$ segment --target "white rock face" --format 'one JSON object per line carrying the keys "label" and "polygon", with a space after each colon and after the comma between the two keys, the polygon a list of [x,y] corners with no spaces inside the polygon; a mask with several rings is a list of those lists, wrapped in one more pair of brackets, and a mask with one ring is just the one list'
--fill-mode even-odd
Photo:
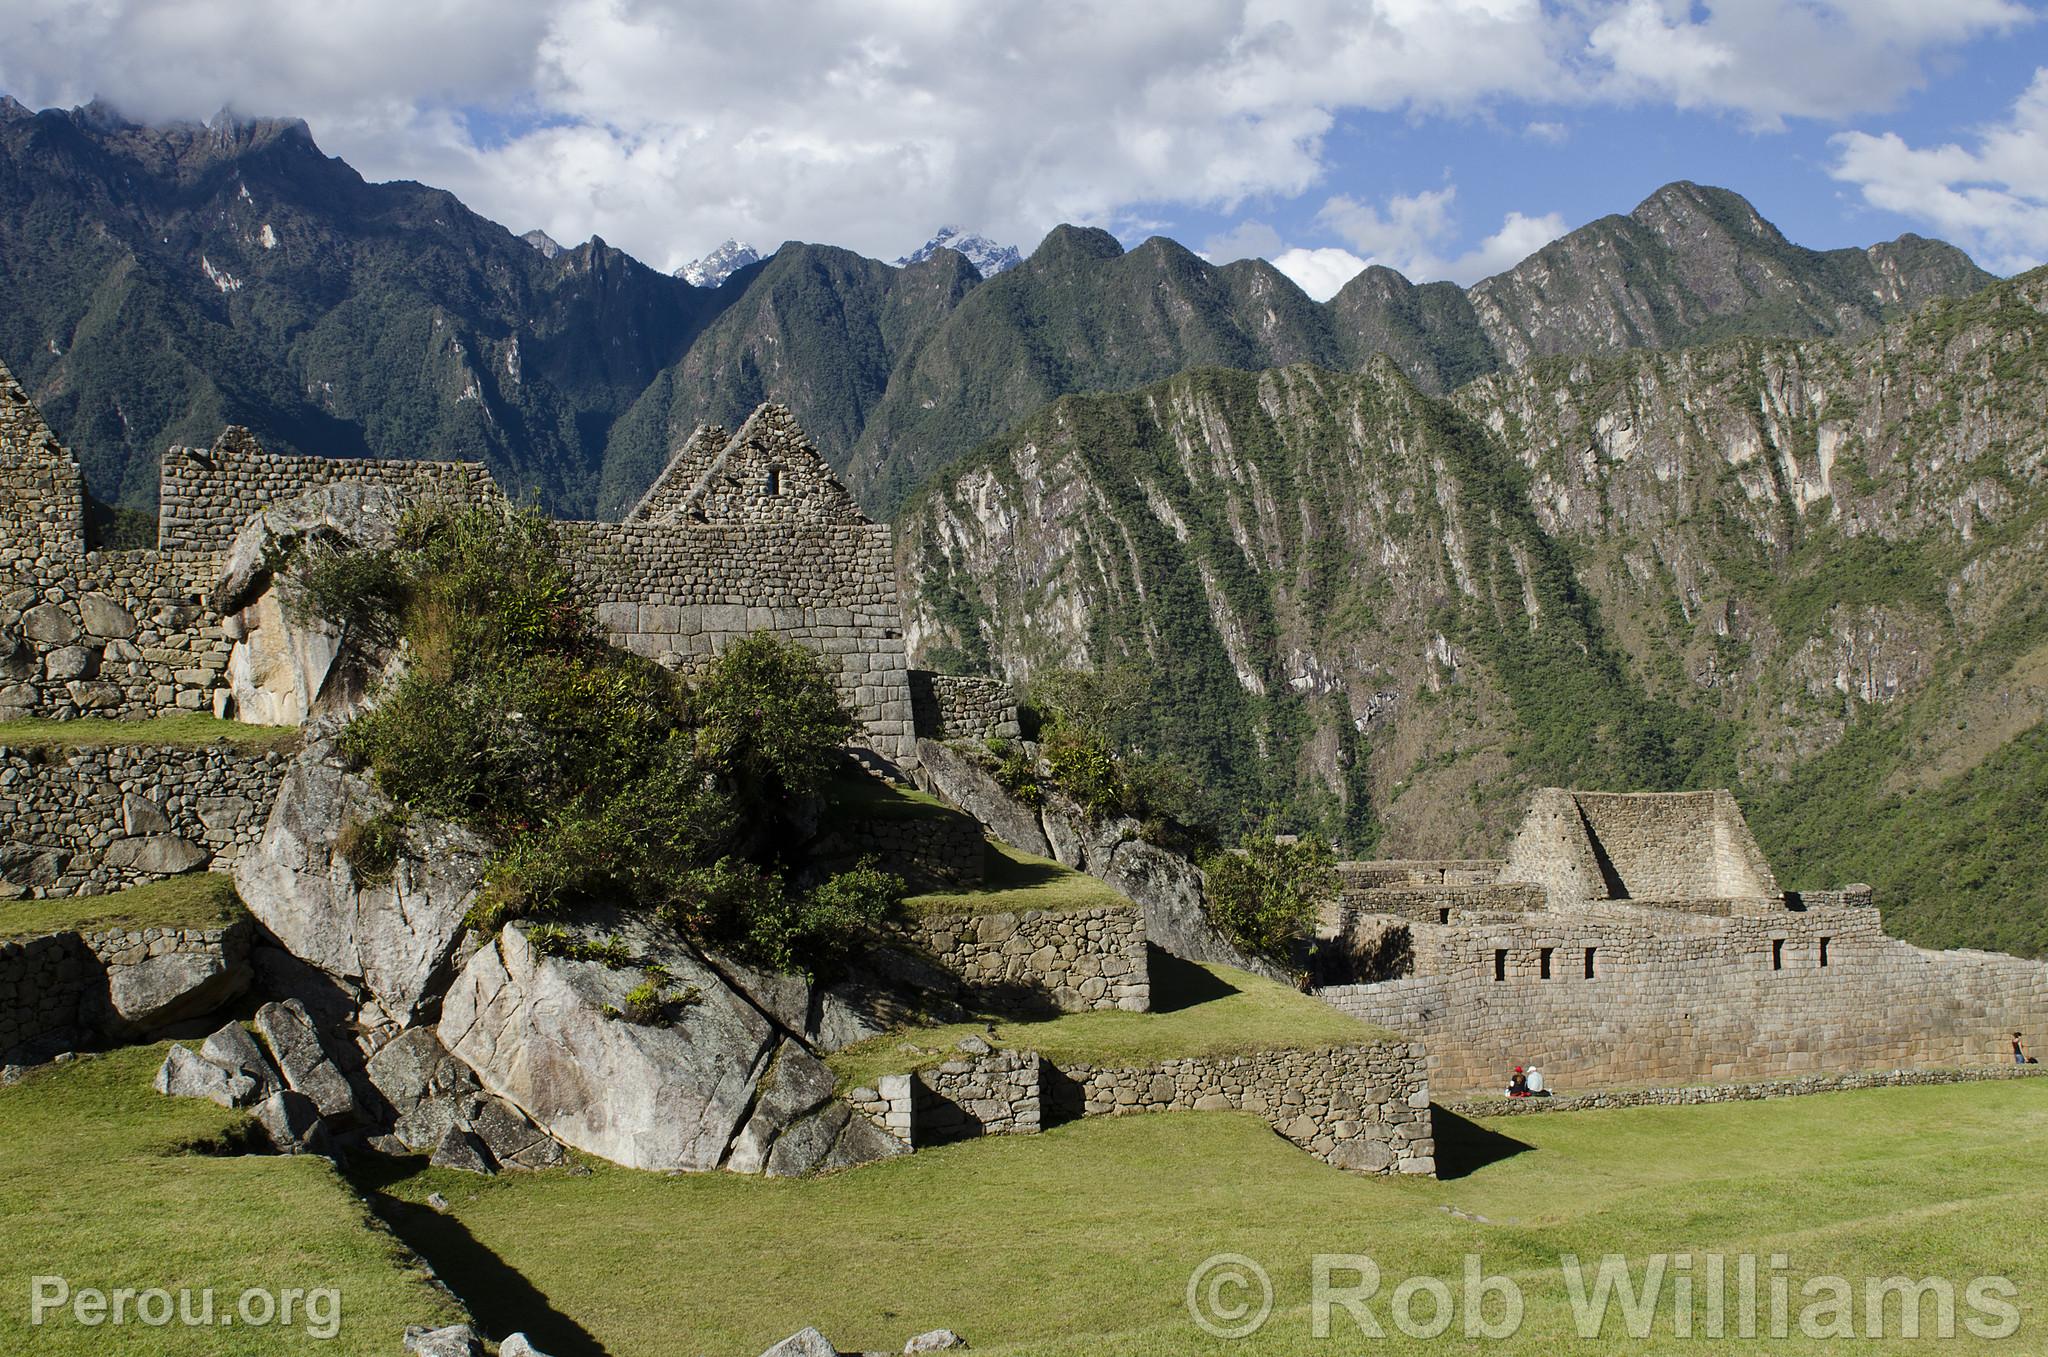
{"label": "white rock face", "polygon": [[367,779],[344,770],[326,743],[311,745],[285,779],[261,842],[236,862],[235,884],[249,910],[292,955],[335,977],[367,989],[391,1020],[407,1026],[436,988],[462,936],[462,922],[490,856],[489,846],[476,834],[448,823],[415,820],[406,832],[410,852],[399,859],[390,882],[366,884],[335,847],[346,826],[371,819],[391,804]]}
{"label": "white rock face", "polygon": [[274,587],[237,615],[245,633],[232,650],[228,670],[236,720],[254,725],[295,726],[305,724],[322,694],[341,649],[341,633],[317,624],[297,625],[285,613]]}
{"label": "white rock face", "polygon": [[[626,930],[640,966],[620,969],[538,953],[516,923],[471,958],[445,999],[438,1033],[447,1050],[472,1068],[481,1084],[563,1143],[629,1167],[660,1170],[757,1172],[789,1177],[902,1153],[904,1148],[832,1096],[833,1079],[822,1063],[695,954],[645,928]],[[668,1023],[640,1024],[615,1016],[651,961],[666,967],[674,991],[697,990],[696,1002],[678,1007]]]}

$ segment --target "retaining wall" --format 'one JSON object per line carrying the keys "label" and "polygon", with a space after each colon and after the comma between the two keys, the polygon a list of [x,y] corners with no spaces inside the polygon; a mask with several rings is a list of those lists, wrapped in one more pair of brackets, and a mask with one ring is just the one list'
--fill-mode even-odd
{"label": "retaining wall", "polygon": [[993,679],[944,675],[914,669],[908,673],[914,723],[917,738],[936,740],[1020,740],[1021,729],[1015,692],[1008,683]]}
{"label": "retaining wall", "polygon": [[902,926],[907,942],[930,953],[970,989],[1045,997],[1062,1012],[1108,1009],[1142,1012],[1150,1009],[1150,985],[1143,912],[1135,906],[1074,911],[1036,911],[922,916]]}
{"label": "retaining wall", "polygon": [[131,719],[215,710],[215,693],[225,693],[231,643],[201,599],[213,569],[208,559],[143,551],[30,556],[15,544],[0,543],[0,719],[98,717]]}
{"label": "retaining wall", "polygon": [[976,886],[984,880],[988,844],[979,824],[967,815],[956,813],[901,818],[835,819],[814,844],[810,856],[835,870],[872,855],[884,869],[903,877],[913,892]]}
{"label": "retaining wall", "polygon": [[1770,1099],[1873,1088],[1948,1085],[2041,1077],[2048,1067],[2010,1065],[1962,1069],[1898,1070],[1809,1076],[1769,1081],[1628,1090],[1600,1090],[1564,1096],[1519,1098],[1491,1097],[1440,1104],[1446,1110],[1470,1119],[1658,1105],[1693,1105]]}
{"label": "retaining wall", "polygon": [[64,750],[0,748],[0,881],[34,898],[104,893],[209,866],[225,871],[239,853],[257,843],[288,766],[287,756],[272,752],[254,752],[222,744],[203,748],[124,746]]}
{"label": "retaining wall", "polygon": [[1057,1067],[1031,1052],[1000,1051],[952,1060],[932,1070],[888,1078],[848,1096],[855,1110],[914,1147],[983,1134],[1032,1133],[1044,1126],[1082,1117],[1177,1111],[1244,1111],[1260,1115],[1284,1138],[1337,1167],[1360,1173],[1435,1173],[1434,1142],[1423,1049],[1414,1043],[1398,1040],[1312,1051],[1269,1051],[1241,1056],[1175,1059],[1144,1067],[1100,1068],[1077,1064]]}
{"label": "retaining wall", "polygon": [[253,925],[245,918],[219,927],[69,930],[0,943],[0,1061],[36,1062],[103,1037],[132,1039],[160,1025],[212,1009],[247,988]]}
{"label": "retaining wall", "polygon": [[1498,1088],[1514,1065],[1538,1065],[1558,1088],[1733,1080],[1892,1068],[1994,1065],[2008,1060],[2011,1032],[2048,1033],[2048,965],[1989,953],[1928,951],[1885,937],[1876,909],[1848,907],[1715,919],[1682,912],[1615,906],[1588,906],[1585,911],[1413,927],[1414,976],[1375,984],[1324,988],[1319,996],[1353,1016],[1404,1032],[1428,1046],[1432,1083],[1441,1090]]}

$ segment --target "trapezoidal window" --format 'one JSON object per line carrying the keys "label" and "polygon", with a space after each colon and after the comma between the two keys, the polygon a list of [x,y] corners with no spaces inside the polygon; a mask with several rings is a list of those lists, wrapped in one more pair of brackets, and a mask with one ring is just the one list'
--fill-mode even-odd
{"label": "trapezoidal window", "polygon": [[1440,924],[1447,925],[1450,921],[1451,912],[1450,908],[1446,907],[1438,910]]}
{"label": "trapezoidal window", "polygon": [[1587,946],[1584,950],[1584,978],[1593,979],[1596,975],[1596,948]]}
{"label": "trapezoidal window", "polygon": [[1818,950],[1818,963],[1821,968],[1829,967],[1830,961],[1829,950],[1831,939],[1823,936],[1819,939]]}
{"label": "trapezoidal window", "polygon": [[778,497],[782,490],[782,467],[772,467],[767,470],[764,489],[767,496],[772,497]]}
{"label": "trapezoidal window", "polygon": [[1784,968],[1783,957],[1785,939],[1774,939],[1772,943],[1772,969],[1779,972]]}
{"label": "trapezoidal window", "polygon": [[1494,980],[1498,982],[1506,979],[1507,951],[1497,949],[1494,953]]}
{"label": "trapezoidal window", "polygon": [[1540,978],[1544,980],[1552,979],[1552,966],[1553,948],[1541,948],[1539,954]]}

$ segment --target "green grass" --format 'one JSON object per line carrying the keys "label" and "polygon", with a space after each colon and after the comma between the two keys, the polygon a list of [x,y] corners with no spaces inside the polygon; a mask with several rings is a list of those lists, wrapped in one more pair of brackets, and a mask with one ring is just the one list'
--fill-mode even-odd
{"label": "green grass", "polygon": [[[911,1333],[949,1325],[986,1353],[1038,1357],[1490,1352],[1545,1354],[1743,1350],[1808,1354],[1835,1349],[1798,1338],[1799,1280],[1819,1275],[1951,1277],[1958,1289],[1977,1274],[2004,1274],[2019,1288],[2020,1332],[1995,1350],[2041,1352],[2048,1268],[2040,1185],[2048,1175],[2048,1086],[2032,1081],[1855,1092],[1767,1102],[1592,1112],[1441,1129],[1441,1157],[1458,1176],[1443,1181],[1349,1177],[1290,1147],[1253,1116],[1226,1113],[1153,1115],[1079,1122],[1033,1137],[992,1137],[809,1182],[656,1176],[599,1166],[590,1178],[555,1175],[487,1181],[393,1164],[376,1183],[401,1231],[499,1327],[523,1327],[557,1357],[663,1357],[678,1352],[747,1356],[813,1322],[843,1349],[896,1350]],[[1788,1254],[1794,1330],[1790,1342],[1720,1345],[1672,1338],[1669,1302],[1650,1342],[1575,1337],[1560,1258],[1685,1252]],[[1406,1339],[1393,1327],[1387,1297],[1408,1276],[1441,1277],[1459,1294],[1466,1254],[1520,1286],[1528,1306],[1520,1339],[1499,1344],[1464,1340],[1461,1322],[1439,1341]],[[1227,1344],[1197,1332],[1184,1309],[1188,1276],[1201,1261],[1222,1252],[1244,1253],[1269,1271],[1277,1292],[1273,1316],[1255,1338]],[[1311,1337],[1310,1262],[1317,1253],[1370,1255],[1385,1278],[1374,1308],[1388,1338],[1364,1340],[1337,1310],[1329,1340]],[[1874,1354],[1973,1346],[1868,1341],[1849,1346]],[[419,1205],[435,1190],[452,1200],[447,1217]],[[498,1290],[510,1270],[524,1279],[511,1294]]]}
{"label": "green grass", "polygon": [[[186,1149],[232,1142],[245,1118],[201,1100],[164,1098],[149,1087],[166,1046],[139,1047],[40,1071],[0,1095],[0,1352],[65,1357],[131,1352],[160,1357],[264,1357],[288,1350],[387,1357],[408,1323],[459,1321],[457,1310],[325,1160],[311,1157],[218,1157]],[[64,1309],[47,1315],[39,1328],[29,1323],[33,1276],[63,1276],[73,1288],[183,1288],[215,1290],[215,1315],[234,1312],[246,1288],[339,1289],[339,1327],[331,1341],[312,1341],[306,1328],[186,1327],[86,1327]]]}
{"label": "green grass", "polygon": [[918,914],[971,914],[1032,911],[1077,912],[1107,908],[1130,909],[1138,908],[1129,898],[1097,878],[991,840],[987,854],[984,881],[979,889],[922,894],[905,899],[905,907]]}
{"label": "green grass", "polygon": [[286,749],[298,743],[299,728],[250,725],[199,714],[129,721],[94,719],[55,721],[35,719],[0,722],[0,747],[62,749],[116,746],[201,747],[220,741],[251,749]]}
{"label": "green grass", "polygon": [[1154,950],[1152,957],[1153,1013],[1134,1013],[1112,1010],[1067,1014],[1039,1021],[988,1020],[903,1029],[860,1043],[828,1058],[844,1089],[869,1084],[884,1075],[931,1067],[957,1055],[956,1042],[977,1033],[998,1047],[1037,1051],[1055,1064],[1139,1067],[1178,1057],[1235,1055],[1270,1049],[1319,1049],[1382,1039],[1389,1033],[1349,1017],[1285,985],[1229,967],[1190,964]]}
{"label": "green grass", "polygon": [[964,814],[931,794],[912,788],[900,787],[865,774],[848,774],[835,779],[827,793],[831,814],[866,820],[911,820],[958,817]]}
{"label": "green grass", "polygon": [[215,873],[197,873],[102,895],[0,902],[0,939],[36,936],[62,931],[84,932],[109,927],[215,927],[234,921],[245,913],[229,877]]}

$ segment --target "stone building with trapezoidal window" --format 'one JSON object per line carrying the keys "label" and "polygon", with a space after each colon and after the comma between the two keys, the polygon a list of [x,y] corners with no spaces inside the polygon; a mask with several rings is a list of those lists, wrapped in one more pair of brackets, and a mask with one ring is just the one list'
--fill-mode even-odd
{"label": "stone building with trapezoidal window", "polygon": [[2048,963],[1981,951],[1924,949],[1887,936],[1869,886],[1794,892],[1782,888],[1728,791],[1623,794],[1547,788],[1536,791],[1504,861],[1344,863],[1345,889],[1325,918],[1325,934],[1375,967],[1364,983],[1330,984],[1318,994],[1347,1013],[1404,1032],[1427,1045],[1432,1087],[1440,1092],[1497,1090],[1515,1065],[1539,1067],[1562,1090],[1900,1069],[2009,1065],[2014,1030],[2048,1040]]}

